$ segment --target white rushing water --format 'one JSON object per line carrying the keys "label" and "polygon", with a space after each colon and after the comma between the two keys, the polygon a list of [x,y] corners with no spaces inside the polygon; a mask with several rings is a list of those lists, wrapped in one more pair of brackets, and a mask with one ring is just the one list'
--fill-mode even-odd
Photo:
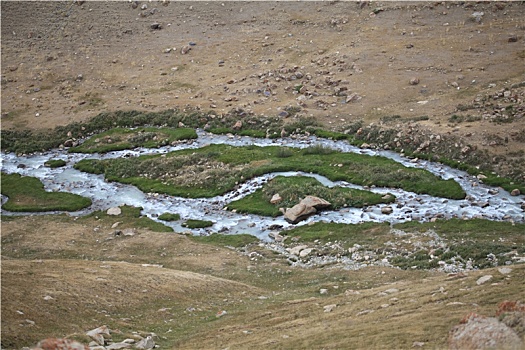
{"label": "white rushing water", "polygon": [[[177,145],[154,149],[140,149],[112,152],[102,155],[71,154],[64,150],[54,150],[37,155],[27,156],[18,156],[11,154],[1,153],[1,167],[3,172],[35,177],[41,180],[48,191],[64,191],[88,197],[94,202],[90,208],[70,215],[82,215],[95,210],[105,210],[115,206],[126,205],[143,207],[142,214],[155,220],[158,215],[168,212],[181,214],[181,221],[172,223],[160,221],[164,224],[172,227],[178,232],[187,230],[179,225],[187,219],[202,219],[214,221],[212,228],[196,230],[192,233],[201,234],[213,232],[221,232],[227,234],[248,233],[266,241],[272,226],[279,225],[285,228],[292,226],[282,218],[267,218],[254,215],[238,214],[223,209],[232,201],[239,199],[261,187],[268,180],[278,175],[290,176],[299,175],[314,177],[327,186],[338,186],[362,189],[364,187],[342,182],[333,182],[322,176],[297,172],[277,173],[269,174],[249,180],[234,191],[218,197],[203,199],[190,199],[158,194],[145,194],[133,186],[105,181],[102,175],[84,173],[74,169],[73,165],[82,159],[89,158],[105,159],[156,153],[166,153],[177,150],[202,147],[211,144],[227,144],[237,146],[255,145],[260,146],[274,145],[303,148],[315,145],[321,145],[341,151],[383,156],[394,160],[408,167],[423,168],[444,179],[453,179],[458,182],[468,195],[465,200],[451,200],[389,188],[370,188],[371,191],[382,194],[391,193],[396,196],[396,202],[392,204],[393,213],[389,215],[381,214],[382,204],[365,208],[347,208],[336,211],[322,211],[299,224],[302,225],[317,221],[345,223],[358,223],[367,221],[382,222],[426,221],[435,216],[469,218],[479,217],[492,220],[525,221],[524,213],[520,206],[522,199],[518,196],[512,196],[505,190],[484,185],[480,180],[461,171],[436,163],[420,160],[415,162],[394,152],[362,149],[350,145],[343,141],[334,141],[313,137],[297,140],[289,138],[279,139],[260,139],[214,135],[199,130],[198,139]],[[50,159],[61,159],[67,162],[65,167],[52,169],[43,165]],[[27,215],[23,213],[15,214],[2,211],[2,215]],[[7,199],[2,198],[2,203]]]}

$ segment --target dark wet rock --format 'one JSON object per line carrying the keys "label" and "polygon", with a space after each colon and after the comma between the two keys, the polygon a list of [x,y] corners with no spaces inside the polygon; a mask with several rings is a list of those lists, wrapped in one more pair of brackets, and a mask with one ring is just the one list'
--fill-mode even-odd
{"label": "dark wet rock", "polygon": [[162,29],[162,27],[160,23],[154,22],[156,23],[152,23],[150,26],[150,28],[154,30],[158,30]]}

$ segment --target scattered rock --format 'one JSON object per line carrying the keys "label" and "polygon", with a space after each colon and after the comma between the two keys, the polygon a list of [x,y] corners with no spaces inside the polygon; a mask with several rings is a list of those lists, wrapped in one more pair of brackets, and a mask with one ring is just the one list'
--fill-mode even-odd
{"label": "scattered rock", "polygon": [[[153,336],[146,336],[148,337],[144,338],[138,342],[135,346],[136,349],[142,350],[146,350],[153,349],[155,346],[155,342],[152,337]],[[226,311],[222,311],[225,313],[226,313]]]}
{"label": "scattered rock", "polygon": [[518,36],[516,35],[511,35],[510,37],[509,35],[508,42],[517,42],[518,40]]}
{"label": "scattered rock", "polygon": [[493,278],[493,276],[491,275],[486,275],[481,277],[476,281],[476,283],[477,285],[481,285],[487,282]]}
{"label": "scattered rock", "polygon": [[108,214],[107,215],[117,216],[121,214],[122,212],[120,207],[115,207],[108,209],[106,213]]}
{"label": "scattered rock", "polygon": [[181,54],[184,55],[188,53],[191,49],[192,48],[188,45],[184,46],[181,49]]}
{"label": "scattered rock", "polygon": [[242,120],[241,122],[240,120],[236,122],[232,128],[234,130],[239,130],[241,129],[243,125]]}
{"label": "scattered rock", "polygon": [[271,232],[267,235],[271,238],[272,238],[277,242],[281,242],[285,239],[284,238],[283,236],[276,232]]}
{"label": "scattered rock", "polygon": [[409,82],[410,85],[418,85],[420,81],[421,80],[417,77],[412,77]]}
{"label": "scattered rock", "polygon": [[128,343],[120,342],[118,343],[113,343],[105,347],[106,350],[115,350],[128,349],[132,347],[132,345]]}
{"label": "scattered rock", "polygon": [[89,331],[86,334],[98,344],[104,346],[106,341],[106,339],[111,339],[110,331],[108,327],[105,325],[102,326],[97,328]]}
{"label": "scattered rock", "polygon": [[216,317],[219,318],[224,316],[227,315],[227,311],[223,310],[222,310],[218,312],[217,311]]}
{"label": "scattered rock", "polygon": [[481,22],[484,15],[484,12],[477,11],[479,12],[475,12],[471,15],[471,19],[478,23]]}
{"label": "scattered rock", "polygon": [[327,305],[323,307],[325,313],[328,313],[333,311],[337,306],[337,304],[329,304],[331,305]]}
{"label": "scattered rock", "polygon": [[63,350],[89,350],[91,348],[78,342],[70,339],[54,338],[49,338],[39,342],[34,350],[58,350],[56,349]]}
{"label": "scattered rock", "polygon": [[502,268],[498,268],[498,272],[499,272],[504,275],[510,274],[512,271],[512,269],[507,267],[500,267]]}
{"label": "scattered rock", "polygon": [[290,248],[289,253],[293,255],[299,255],[301,251],[309,247],[306,245],[299,245],[292,248]]}
{"label": "scattered rock", "polygon": [[160,23],[154,22],[156,23],[152,23],[150,26],[151,29],[154,30],[158,30],[162,29],[162,27]]}
{"label": "scattered rock", "polygon": [[282,201],[282,197],[278,194],[274,194],[271,199],[270,202],[272,204],[276,204],[281,202]]}
{"label": "scattered rock", "polygon": [[512,195],[510,196],[519,196],[521,193],[522,192],[518,189],[513,189],[510,194]]}
{"label": "scattered rock", "polygon": [[303,258],[309,255],[313,250],[313,248],[306,248],[302,250],[301,250],[299,254],[299,256]]}
{"label": "scattered rock", "polygon": [[381,208],[381,213],[387,215],[389,215],[393,213],[393,208],[390,206],[385,206]]}

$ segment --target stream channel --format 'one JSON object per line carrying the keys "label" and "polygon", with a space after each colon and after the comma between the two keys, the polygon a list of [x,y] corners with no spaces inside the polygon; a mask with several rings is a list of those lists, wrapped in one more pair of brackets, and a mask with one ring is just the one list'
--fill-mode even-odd
{"label": "stream channel", "polygon": [[[322,139],[316,137],[269,139],[260,139],[227,135],[215,135],[199,130],[197,139],[157,149],[146,149],[140,148],[97,155],[73,153],[57,149],[35,155],[23,156],[1,153],[1,168],[3,172],[35,177],[42,181],[46,190],[70,192],[90,198],[93,203],[88,209],[68,214],[74,216],[85,215],[96,210],[106,210],[112,207],[126,205],[143,208],[142,214],[173,228],[177,232],[189,231],[180,225],[187,219],[211,220],[215,224],[209,228],[192,230],[192,234],[207,234],[219,232],[225,234],[248,233],[264,241],[270,241],[268,234],[276,227],[288,228],[294,226],[286,222],[283,217],[269,218],[254,215],[240,214],[225,210],[229,203],[253,192],[270,179],[278,175],[291,176],[313,176],[326,186],[332,187],[336,186],[363,189],[363,187],[345,182],[333,182],[322,176],[300,172],[272,173],[249,180],[227,194],[211,198],[190,199],[153,193],[143,193],[134,186],[105,181],[104,176],[81,172],[73,168],[74,164],[82,159],[89,158],[103,159],[165,153],[183,149],[198,148],[211,144],[227,144],[235,146],[281,146],[302,148],[320,145],[340,151],[382,156],[392,159],[408,167],[423,168],[444,179],[453,179],[459,183],[467,194],[464,200],[452,200],[390,188],[365,188],[374,192],[383,194],[390,193],[396,195],[396,202],[391,204],[393,211],[391,215],[381,214],[381,208],[385,204],[360,208],[346,208],[336,211],[322,211],[297,225],[302,225],[318,221],[344,223],[383,222],[428,221],[435,217],[452,218],[482,218],[499,221],[525,222],[525,215],[521,208],[522,196],[512,196],[505,190],[484,185],[479,179],[459,170],[437,163],[427,161],[410,159],[390,151],[366,149],[351,146],[347,142]],[[167,212],[180,214],[182,220],[174,222],[159,221],[156,217]],[[67,162],[66,166],[52,169],[43,164],[50,159],[61,159]],[[1,215],[38,215],[51,213],[12,213],[2,210]],[[2,204],[8,199],[2,196]]]}

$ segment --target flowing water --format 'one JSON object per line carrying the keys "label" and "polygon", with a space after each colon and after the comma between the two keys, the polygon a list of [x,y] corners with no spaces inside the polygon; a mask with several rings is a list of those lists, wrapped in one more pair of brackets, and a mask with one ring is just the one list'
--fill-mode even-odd
{"label": "flowing water", "polygon": [[[234,213],[225,209],[231,201],[239,199],[254,191],[276,175],[293,176],[300,175],[314,177],[328,187],[338,186],[362,189],[364,187],[344,182],[333,182],[323,176],[298,172],[272,173],[249,180],[235,190],[224,195],[212,198],[190,199],[159,194],[143,193],[134,186],[105,181],[103,176],[85,173],[74,169],[73,165],[82,159],[89,158],[105,159],[157,153],[166,153],[177,150],[202,147],[209,144],[227,144],[235,146],[255,145],[260,146],[283,146],[304,148],[320,144],[340,151],[383,156],[394,160],[408,167],[423,168],[444,179],[453,179],[459,183],[468,195],[465,200],[451,200],[389,188],[366,188],[377,193],[393,193],[396,197],[396,203],[392,204],[393,213],[389,215],[381,214],[382,204],[365,208],[347,208],[336,211],[321,212],[300,223],[302,225],[318,221],[345,223],[358,223],[367,221],[382,222],[427,221],[434,217],[486,218],[490,220],[524,222],[525,216],[520,206],[522,199],[518,196],[512,196],[505,190],[484,185],[480,180],[461,171],[436,163],[420,160],[414,161],[393,152],[357,148],[343,141],[334,141],[312,137],[300,139],[261,139],[215,135],[200,131],[198,139],[158,149],[138,149],[114,152],[101,155],[69,153],[65,150],[55,150],[31,156],[18,156],[11,154],[1,153],[1,167],[3,172],[35,177],[41,180],[48,191],[65,191],[91,198],[93,205],[84,210],[70,215],[83,215],[96,210],[105,210],[114,206],[127,205],[143,208],[142,214],[156,220],[160,214],[168,212],[181,214],[180,222],[160,222],[173,228],[177,232],[188,231],[180,225],[186,219],[205,219],[215,222],[211,228],[194,230],[193,234],[205,234],[215,232],[229,234],[248,233],[268,241],[268,233],[277,225],[286,228],[291,226],[282,218],[268,218],[252,215]],[[52,169],[43,165],[50,159],[61,159],[67,162],[65,167]],[[2,210],[2,215],[26,215],[35,213],[10,213]],[[3,204],[7,198],[2,198]]]}

